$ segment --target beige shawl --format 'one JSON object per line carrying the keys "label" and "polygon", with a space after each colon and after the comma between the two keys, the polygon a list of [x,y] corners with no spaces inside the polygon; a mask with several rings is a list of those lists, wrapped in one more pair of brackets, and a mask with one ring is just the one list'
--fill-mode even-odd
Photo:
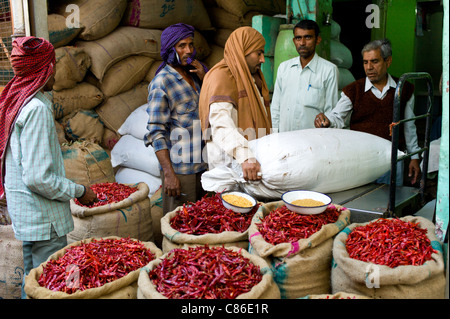
{"label": "beige shawl", "polygon": [[[246,62],[245,56],[257,50],[264,49],[265,41],[262,35],[257,31],[250,27],[242,27],[235,30],[230,36],[225,44],[224,59],[215,65],[206,75],[204,79],[201,91],[199,103],[199,112],[202,129],[204,133],[209,126],[209,110],[210,104],[217,102],[227,102],[232,103],[237,110],[238,114],[238,127],[244,131],[250,128],[255,130],[256,137],[258,137],[258,129],[265,129],[265,135],[270,134],[271,125],[269,92],[263,75],[260,69],[252,76]],[[258,92],[254,84],[254,79],[255,81],[260,92]],[[260,98],[260,94],[262,95],[264,102],[263,104]]]}

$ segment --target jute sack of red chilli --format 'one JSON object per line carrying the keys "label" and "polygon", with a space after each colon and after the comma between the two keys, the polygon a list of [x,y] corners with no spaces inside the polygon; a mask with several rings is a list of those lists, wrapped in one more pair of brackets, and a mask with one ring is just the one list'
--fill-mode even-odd
{"label": "jute sack of red chilli", "polygon": [[99,198],[106,201],[106,205],[100,201],[93,207],[84,206],[77,204],[75,200],[70,200],[70,207],[74,223],[74,230],[67,235],[69,243],[92,237],[99,237],[114,236],[135,238],[144,241],[153,241],[153,233],[150,200],[148,197],[149,189],[146,183],[131,184],[109,183],[93,184],[91,187],[100,186],[104,189],[106,194],[109,194],[107,190],[109,186],[111,193],[116,192],[120,192],[120,186],[136,189],[128,196],[126,195],[116,194],[117,198],[126,197],[119,201],[114,202],[112,196],[109,198],[103,194],[96,194]]}
{"label": "jute sack of red chilli", "polygon": [[248,229],[250,225],[252,216],[256,211],[259,204],[249,213],[243,214],[234,212],[224,207],[219,193],[207,196],[194,203],[189,203],[178,207],[173,211],[166,214],[161,220],[161,230],[163,235],[162,248],[164,253],[168,252],[172,249],[181,247],[184,245],[214,245],[233,246],[241,248],[248,249]]}
{"label": "jute sack of red chilli", "polygon": [[75,242],[54,253],[43,263],[36,268],[32,269],[25,279],[25,291],[27,298],[36,299],[137,299],[137,283],[140,269],[150,261],[159,258],[162,254],[161,250],[152,242],[144,242],[134,239],[111,236],[103,238],[91,238]]}
{"label": "jute sack of red chilli", "polygon": [[273,275],[269,266],[265,260],[255,255],[252,255],[242,248],[204,245],[183,245],[150,262],[149,264],[142,268],[139,276],[137,298],[142,299],[280,299],[280,292],[273,279]]}
{"label": "jute sack of red chilli", "polygon": [[370,299],[369,297],[360,295],[342,292],[337,292],[339,293],[331,294],[330,294],[309,295],[305,297],[301,298],[302,299]]}
{"label": "jute sack of red chilli", "polygon": [[[23,260],[23,256],[22,241],[16,239],[13,228],[10,222],[7,224],[2,224],[2,221],[0,217],[0,272],[2,278],[4,278],[0,287],[0,299],[19,299],[21,295],[21,285],[24,265]],[[4,212],[7,223],[10,219],[6,209]],[[2,218],[1,204],[1,200],[0,203],[0,216]]]}
{"label": "jute sack of red chilli", "polygon": [[382,218],[366,223],[353,223],[336,236],[333,246],[333,261],[331,279],[333,293],[339,291],[367,296],[371,298],[391,299],[444,298],[446,282],[442,247],[435,234],[435,225],[430,221],[420,216],[406,216],[401,218],[389,219]]}
{"label": "jute sack of red chilli", "polygon": [[[282,299],[292,299],[299,298],[314,294],[328,294],[331,290],[330,281],[333,237],[349,224],[350,216],[350,211],[342,206],[331,204],[323,214],[328,215],[300,215],[287,209],[282,200],[262,205],[253,217],[251,225],[249,229],[250,253],[260,256],[266,259],[271,267],[274,274],[274,278],[280,290]],[[278,226],[274,223],[269,227],[273,238],[269,238],[263,228],[262,223],[265,217],[273,216],[273,214],[283,214],[287,220],[279,221]],[[295,225],[289,220],[292,219],[305,218],[305,221],[298,221],[298,227],[306,232],[304,236],[298,235],[280,239],[294,229]],[[318,224],[314,219],[329,215],[334,215],[333,222]],[[313,223],[317,226],[312,227]]]}

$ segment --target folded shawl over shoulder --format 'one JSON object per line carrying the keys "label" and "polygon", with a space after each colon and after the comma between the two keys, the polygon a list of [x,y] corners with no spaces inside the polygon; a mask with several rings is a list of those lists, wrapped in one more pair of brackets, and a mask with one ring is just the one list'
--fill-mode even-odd
{"label": "folded shawl over shoulder", "polygon": [[5,174],[4,167],[4,161],[7,147],[12,128],[21,110],[34,96],[38,91],[42,89],[54,71],[55,59],[55,53],[54,48],[50,42],[42,38],[30,37],[21,37],[14,40],[12,44],[11,63],[15,75],[3,90],[0,96],[0,156],[1,160],[0,179],[0,198],[4,198],[4,178]]}
{"label": "folded shawl over shoulder", "polygon": [[[255,51],[264,49],[265,41],[262,35],[256,30],[250,27],[242,27],[235,30],[230,36],[225,44],[224,59],[215,65],[206,75],[204,79],[201,91],[199,105],[200,118],[203,133],[205,137],[209,136],[206,132],[209,126],[209,109],[211,103],[222,102],[232,103],[237,110],[238,114],[238,127],[245,132],[248,129],[254,129],[256,134],[255,137],[270,134],[271,125],[270,104],[268,88],[261,70],[252,76],[246,62],[245,56]],[[260,100],[260,93],[263,97],[264,103]],[[256,82],[258,89],[254,84]]]}

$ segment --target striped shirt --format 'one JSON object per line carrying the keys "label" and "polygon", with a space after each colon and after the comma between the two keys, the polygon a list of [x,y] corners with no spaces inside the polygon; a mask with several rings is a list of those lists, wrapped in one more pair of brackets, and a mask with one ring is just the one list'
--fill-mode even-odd
{"label": "striped shirt", "polygon": [[176,174],[194,174],[207,169],[206,163],[202,160],[202,152],[204,145],[202,138],[201,127],[199,116],[198,105],[200,90],[200,83],[194,79],[196,90],[170,65],[166,65],[155,77],[149,85],[148,105],[147,112],[149,116],[147,128],[148,132],[144,138],[145,146],[152,145],[156,152],[165,149],[169,150],[173,168]]}
{"label": "striped shirt", "polygon": [[52,103],[39,91],[32,100],[23,107],[13,127],[5,160],[6,173],[5,178],[5,190],[8,208],[16,238],[23,241],[38,241],[50,239],[51,228],[53,227],[58,236],[63,236],[73,230],[74,225],[70,210],[69,199],[81,196],[84,190],[83,186],[75,183],[65,177],[64,163],[56,132],[52,110]]}

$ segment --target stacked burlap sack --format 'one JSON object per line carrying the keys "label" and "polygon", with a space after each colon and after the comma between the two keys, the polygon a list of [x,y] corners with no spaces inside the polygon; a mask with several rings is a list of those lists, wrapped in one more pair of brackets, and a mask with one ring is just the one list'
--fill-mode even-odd
{"label": "stacked burlap sack", "polygon": [[74,141],[76,142],[64,143],[61,146],[62,154],[64,162],[66,177],[79,184],[90,185],[109,182],[115,182],[114,171],[112,167],[110,158],[107,152],[98,144],[87,141]]}
{"label": "stacked burlap sack", "polygon": [[[84,243],[88,243],[95,239],[97,240],[101,238],[90,238],[72,243],[51,255],[46,262],[42,263],[39,267],[32,269],[25,279],[25,290],[27,298],[38,299],[137,299],[137,281],[139,277],[139,273],[142,268],[135,270],[120,278],[96,288],[91,288],[84,290],[79,290],[71,294],[60,291],[53,291],[40,285],[38,281],[41,274],[43,273],[45,265],[51,260],[56,260],[62,257],[68,249],[73,246],[79,246]],[[160,250],[153,242],[141,242],[145,247],[158,258],[163,254]],[[120,238],[115,236],[111,236],[102,239],[115,239]]]}
{"label": "stacked burlap sack", "polygon": [[291,243],[282,243],[274,245],[266,241],[261,234],[257,224],[266,216],[278,208],[284,206],[284,201],[277,201],[263,204],[253,217],[251,225],[249,229],[250,253],[264,258],[270,266],[274,275],[274,279],[280,289],[281,299],[292,299],[301,298],[309,295],[328,294],[331,292],[331,286],[330,279],[331,271],[332,251],[334,236],[346,227],[350,222],[350,211],[340,206],[335,205],[336,208],[341,209],[340,215],[337,222],[325,225],[318,231],[307,238]]}
{"label": "stacked burlap sack", "polygon": [[366,225],[369,223],[355,223],[350,225],[337,235],[334,241],[333,248],[333,263],[331,277],[332,293],[343,292],[365,296],[370,298],[385,299],[439,299],[444,298],[446,285],[443,253],[441,244],[435,234],[435,225],[427,219],[417,216],[406,216],[399,219],[409,222],[418,223],[420,227],[427,230],[427,236],[436,252],[431,255],[432,259],[427,261],[422,265],[402,265],[392,268],[385,265],[378,265],[350,258],[346,246],[346,241],[350,233],[357,227]]}
{"label": "stacked burlap sack", "polygon": [[0,299],[21,299],[21,287],[24,271],[22,248],[22,241],[17,240],[14,235],[14,232],[8,212],[7,208],[7,204],[5,200],[0,200],[0,281]]}

